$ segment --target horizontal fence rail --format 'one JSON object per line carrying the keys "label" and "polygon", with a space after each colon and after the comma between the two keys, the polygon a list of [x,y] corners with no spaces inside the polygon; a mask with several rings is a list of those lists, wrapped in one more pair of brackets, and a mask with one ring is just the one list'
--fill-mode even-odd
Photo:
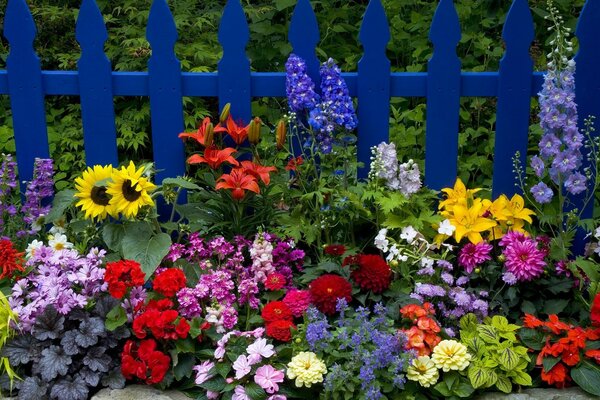
{"label": "horizontal fence rail", "polygon": [[[218,97],[221,105],[230,102],[236,116],[246,121],[251,119],[251,101],[253,97],[285,97],[285,73],[253,72],[245,50],[250,37],[247,20],[239,0],[227,0],[217,35],[224,53],[215,73],[184,73],[174,51],[178,33],[166,0],[153,0],[147,26],[147,38],[152,49],[147,72],[115,72],[103,50],[108,36],[101,12],[94,0],[83,0],[76,27],[76,38],[82,48],[77,71],[42,71],[33,45],[36,34],[35,23],[25,0],[8,0],[4,23],[4,34],[10,46],[6,70],[0,70],[0,94],[10,95],[20,180],[31,179],[34,157],[47,157],[49,152],[44,104],[44,96],[65,95],[80,96],[87,164],[118,162],[113,96],[148,96],[150,100],[155,163],[159,173],[156,180],[185,173],[184,147],[176,135],[184,129],[182,96]],[[543,72],[534,72],[529,50],[534,36],[534,24],[527,0],[514,0],[507,15],[502,35],[506,49],[497,72],[463,72],[455,49],[461,38],[460,22],[452,0],[440,0],[429,31],[433,52],[426,73],[392,73],[385,49],[391,37],[387,17],[380,0],[369,0],[358,38],[364,53],[358,64],[358,72],[342,73],[352,96],[357,98],[359,120],[358,135],[358,158],[367,166],[359,171],[361,178],[367,174],[371,146],[389,140],[390,97],[423,97],[427,99],[426,152],[425,168],[426,184],[434,190],[452,185],[457,175],[460,97],[494,97],[498,99],[493,178],[493,195],[516,193],[512,159],[518,150],[524,163],[527,150],[531,100],[542,88]],[[580,128],[588,115],[600,115],[600,0],[587,0],[581,13],[576,32],[579,42],[576,79],[576,100],[579,106]],[[298,0],[290,22],[288,38],[295,53],[307,61],[308,73],[319,86],[319,61],[315,52],[320,36],[317,20],[309,0]],[[584,213],[584,217],[591,217],[593,209],[590,203]]]}

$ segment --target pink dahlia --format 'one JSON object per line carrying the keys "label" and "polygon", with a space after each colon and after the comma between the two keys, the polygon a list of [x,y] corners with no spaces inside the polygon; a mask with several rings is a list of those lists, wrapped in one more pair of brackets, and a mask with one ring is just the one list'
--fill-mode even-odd
{"label": "pink dahlia", "polygon": [[465,269],[467,273],[472,273],[473,269],[486,261],[491,260],[491,256],[490,254],[493,246],[486,242],[482,241],[476,244],[469,243],[462,247],[458,259],[458,264]]}
{"label": "pink dahlia", "polygon": [[544,259],[546,255],[545,251],[539,249],[537,241],[526,237],[523,241],[516,240],[507,245],[503,252],[505,259],[505,267],[507,271],[512,273],[516,277],[518,281],[530,281],[542,275],[546,263]]}
{"label": "pink dahlia", "polygon": [[517,231],[508,231],[502,238],[499,242],[499,245],[505,247],[505,246],[509,246],[517,242],[522,242],[526,240],[527,240],[527,236],[521,232]]}
{"label": "pink dahlia", "polygon": [[311,304],[311,293],[307,290],[301,290],[293,289],[288,291],[282,301],[287,305],[292,312],[294,317],[301,317],[306,310]]}

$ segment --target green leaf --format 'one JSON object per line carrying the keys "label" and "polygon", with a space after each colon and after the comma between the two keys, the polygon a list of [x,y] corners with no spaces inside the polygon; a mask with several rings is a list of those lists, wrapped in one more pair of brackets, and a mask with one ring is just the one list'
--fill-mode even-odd
{"label": "green leaf", "polygon": [[435,385],[434,388],[439,394],[445,398],[451,397],[452,393],[447,386],[446,382],[442,381]]}
{"label": "green leaf", "polygon": [[580,387],[587,392],[591,394],[596,396],[600,396],[600,368],[597,366],[592,364],[587,361],[583,361],[578,367],[571,369],[571,376],[573,380]]}
{"label": "green leaf", "polygon": [[267,394],[266,393],[260,386],[253,382],[251,382],[244,387],[246,394],[253,400],[263,400],[267,398]]}
{"label": "green leaf", "polygon": [[232,366],[230,363],[223,362],[219,362],[221,363],[216,363],[214,368],[215,368],[216,373],[223,377],[225,379],[231,370]]}
{"label": "green leaf", "polygon": [[66,209],[73,203],[76,198],[74,196],[76,192],[70,189],[68,189],[60,192],[55,195],[50,212],[46,215],[45,220],[46,223],[50,223],[54,222],[59,219],[63,216]]}
{"label": "green leaf", "polygon": [[475,365],[471,365],[468,370],[468,376],[472,386],[476,389],[485,387],[489,386],[491,378],[489,372],[485,369]]}
{"label": "green leaf", "polygon": [[512,389],[512,385],[510,381],[507,377],[502,376],[498,376],[498,378],[495,385],[499,390],[505,393],[510,393]]}
{"label": "green leaf", "polygon": [[174,374],[176,380],[180,380],[185,377],[185,378],[189,378],[192,373],[192,369],[195,364],[195,357],[191,354],[178,354],[178,361],[173,370]]}
{"label": "green leaf", "polygon": [[167,178],[163,179],[162,184],[163,185],[171,185],[180,187],[184,189],[193,190],[201,190],[201,187],[183,178],[179,177],[175,178]]}
{"label": "green leaf", "polygon": [[509,370],[513,369],[518,365],[519,361],[519,356],[515,353],[513,349],[507,348],[501,351],[500,355],[498,359],[501,364],[505,369],[505,370]]}
{"label": "green leaf", "polygon": [[277,11],[281,11],[287,8],[291,7],[296,4],[296,0],[276,0],[275,2],[275,6],[277,10]]}
{"label": "green leaf", "polygon": [[527,328],[524,328],[519,331],[519,336],[522,342],[528,347],[534,350],[538,351],[542,349],[545,343],[545,339],[543,333],[536,330]]}
{"label": "green leaf", "polygon": [[558,314],[564,310],[568,304],[570,300],[562,299],[554,299],[550,300],[547,300],[544,305],[543,311],[547,314]]}
{"label": "green leaf", "polygon": [[119,304],[112,308],[109,312],[106,317],[105,325],[107,330],[112,331],[123,325],[127,322],[127,315],[125,309]]}
{"label": "green leaf", "polygon": [[461,380],[458,386],[454,387],[453,390],[453,394],[461,398],[467,398],[471,397],[471,396],[475,390],[468,382]]}
{"label": "green leaf", "polygon": [[121,224],[112,223],[104,226],[102,232],[102,237],[104,241],[110,250],[117,252],[121,252],[121,243],[123,239],[125,232],[125,227]]}
{"label": "green leaf", "polygon": [[203,389],[215,392],[219,392],[223,390],[226,385],[226,382],[224,378],[219,375],[218,375],[199,385]]}
{"label": "green leaf", "polygon": [[543,358],[543,367],[546,372],[549,372],[555,365],[559,363],[561,359],[560,358],[548,356]]}
{"label": "green leaf", "polygon": [[500,339],[497,330],[493,326],[487,325],[481,325],[477,326],[477,331],[482,340],[489,344],[498,344]]}
{"label": "green leaf", "polygon": [[516,384],[524,386],[531,386],[532,384],[532,379],[530,375],[524,371],[516,370],[511,372],[512,377],[512,381]]}
{"label": "green leaf", "polygon": [[162,260],[168,253],[171,242],[171,237],[163,232],[156,234],[148,223],[141,222],[126,225],[122,243],[123,254],[124,258],[134,260],[141,264],[141,268],[146,275],[146,280],[150,277],[159,265]]}
{"label": "green leaf", "polygon": [[524,300],[521,305],[521,310],[523,313],[532,314],[532,315],[536,314],[536,308],[534,304],[530,301]]}
{"label": "green leaf", "polygon": [[460,326],[461,330],[470,331],[475,331],[479,323],[476,316],[472,313],[467,314],[461,318],[460,322]]}
{"label": "green leaf", "polygon": [[589,279],[594,282],[600,280],[600,264],[592,261],[587,260],[580,256],[574,261],[575,266],[582,270]]}

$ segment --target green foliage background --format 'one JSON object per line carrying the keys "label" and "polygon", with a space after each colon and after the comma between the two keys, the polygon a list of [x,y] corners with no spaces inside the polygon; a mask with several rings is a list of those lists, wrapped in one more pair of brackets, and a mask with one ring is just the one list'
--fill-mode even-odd
{"label": "green foliage background", "polygon": [[[457,51],[466,71],[496,70],[503,53],[502,27],[511,0],[456,0],[456,6],[461,22],[463,35]],[[184,71],[214,71],[221,54],[217,31],[225,0],[169,0],[169,4],[173,13],[180,37],[176,50]],[[388,54],[394,71],[425,71],[432,49],[428,39],[428,32],[437,2],[430,0],[382,0],[391,25],[392,39],[388,47]],[[116,71],[144,71],[151,51],[144,36],[151,0],[97,0],[108,27],[109,37],[105,49]],[[247,52],[255,71],[282,71],[291,47],[287,40],[288,25],[296,0],[242,0],[249,21],[251,37]],[[490,185],[495,123],[495,98],[461,99],[460,122],[459,169],[462,179],[471,184]],[[39,31],[35,45],[44,69],[75,70],[80,48],[75,39],[75,24],[80,0],[28,0]],[[344,71],[355,70],[362,53],[357,37],[367,0],[312,0],[321,29],[321,42],[317,50],[321,58],[334,57]],[[82,130],[78,97],[57,96],[47,98],[47,118],[51,152],[57,163],[59,187],[67,186],[71,180],[84,166]],[[151,159],[150,122],[148,98],[121,97],[115,99],[120,158]],[[405,157],[422,162],[424,155],[426,109],[423,99],[394,98],[392,102],[390,135]],[[550,39],[543,18],[546,0],[529,0],[534,13],[537,36],[531,50],[537,69],[544,70],[546,45]],[[191,130],[204,115],[216,113],[216,98],[184,98],[186,127]],[[0,152],[15,152],[11,113],[7,96],[0,96]],[[253,104],[253,113],[273,123],[279,116],[284,104],[281,99],[258,99]],[[576,18],[585,0],[554,0],[571,28],[575,28]],[[0,68],[4,68],[8,50],[7,43],[3,37],[0,41]],[[0,16],[2,20],[7,0],[0,0]],[[532,147],[537,142],[535,133],[531,141]]]}

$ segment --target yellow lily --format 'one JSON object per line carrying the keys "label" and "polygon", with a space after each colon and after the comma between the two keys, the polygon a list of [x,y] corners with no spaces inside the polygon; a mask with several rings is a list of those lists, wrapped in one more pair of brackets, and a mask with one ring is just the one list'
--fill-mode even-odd
{"label": "yellow lily", "polygon": [[496,221],[481,216],[481,211],[483,207],[483,202],[476,202],[472,207],[468,208],[462,205],[455,205],[453,208],[453,215],[450,221],[456,229],[454,233],[455,239],[458,243],[465,236],[474,244],[481,242],[483,239],[480,233],[492,228],[497,225]]}
{"label": "yellow lily", "polygon": [[441,190],[446,194],[446,200],[442,201],[439,205],[439,209],[446,209],[448,212],[453,205],[460,204],[466,206],[468,198],[473,198],[473,195],[482,189],[466,189],[466,187],[460,178],[457,179],[453,188],[445,188]]}

